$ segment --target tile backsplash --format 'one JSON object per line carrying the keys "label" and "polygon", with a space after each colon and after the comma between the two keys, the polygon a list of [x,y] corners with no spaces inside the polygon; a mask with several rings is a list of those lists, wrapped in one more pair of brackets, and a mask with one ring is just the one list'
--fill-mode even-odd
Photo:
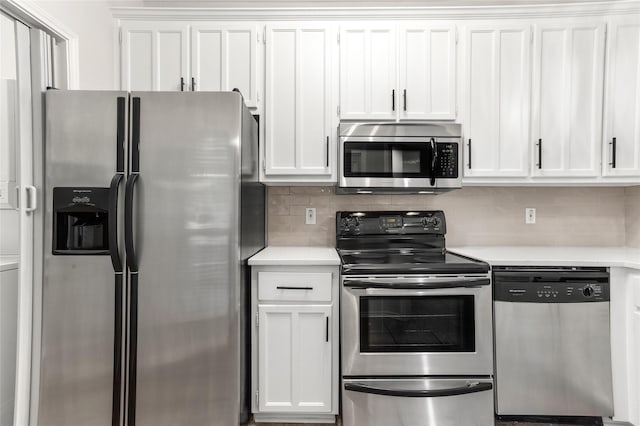
{"label": "tile backsplash", "polygon": [[[418,210],[443,209],[447,218],[447,246],[478,245],[545,245],[568,246],[625,246],[626,238],[625,217],[631,222],[630,245],[640,246],[640,187],[627,189],[620,187],[592,188],[523,187],[469,187],[439,195],[335,195],[335,187],[271,187],[267,192],[268,245],[310,245],[335,246],[335,212],[343,210]],[[317,225],[305,225],[305,211],[306,207],[316,207]],[[525,207],[536,207],[537,221],[535,225],[525,225]]]}
{"label": "tile backsplash", "polygon": [[625,206],[626,214],[627,246],[636,248],[640,248],[640,186],[633,187],[625,188]]}

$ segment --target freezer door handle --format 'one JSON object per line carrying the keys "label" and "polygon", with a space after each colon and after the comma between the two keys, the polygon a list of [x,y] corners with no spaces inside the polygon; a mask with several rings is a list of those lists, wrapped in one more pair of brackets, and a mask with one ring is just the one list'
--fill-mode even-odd
{"label": "freezer door handle", "polygon": [[470,382],[463,386],[451,388],[439,389],[430,389],[408,390],[382,387],[359,383],[344,383],[345,390],[350,391],[387,396],[402,397],[421,397],[425,398],[438,397],[446,397],[488,391],[493,388],[492,383],[484,382]]}
{"label": "freezer door handle", "polygon": [[125,187],[125,245],[127,265],[131,273],[138,273],[138,265],[134,247],[133,222],[134,208],[133,204],[134,198],[134,191],[135,185],[140,175],[136,174],[131,174],[128,178]]}
{"label": "freezer door handle", "polygon": [[108,242],[111,259],[115,273],[122,273],[123,269],[118,246],[117,223],[118,208],[117,210],[119,188],[123,175],[120,173],[116,173],[113,177],[111,181],[109,193],[108,216]]}
{"label": "freezer door handle", "polygon": [[114,364],[113,377],[112,400],[112,426],[119,426],[121,407],[122,363],[123,323],[122,319],[123,309],[122,297],[123,287],[123,273],[115,274],[115,298],[114,321]]}

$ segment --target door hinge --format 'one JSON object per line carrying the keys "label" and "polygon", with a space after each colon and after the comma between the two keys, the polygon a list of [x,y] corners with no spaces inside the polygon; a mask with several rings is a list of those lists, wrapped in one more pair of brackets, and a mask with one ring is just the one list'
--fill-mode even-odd
{"label": "door hinge", "polygon": [[458,115],[458,106],[456,103],[455,108],[455,114],[457,118]]}
{"label": "door hinge", "polygon": [[338,105],[337,108],[337,114],[339,117],[340,113],[340,105]]}
{"label": "door hinge", "polygon": [[259,407],[259,391],[256,391],[255,399],[256,407]]}
{"label": "door hinge", "polygon": [[266,172],[266,160],[264,159],[263,158],[262,163],[263,171]]}
{"label": "door hinge", "polygon": [[533,43],[534,37],[534,32],[531,28],[530,30],[530,43]]}
{"label": "door hinge", "polygon": [[263,29],[263,44],[266,44],[266,25]]}
{"label": "door hinge", "polygon": [[337,36],[337,41],[339,45],[340,42],[340,34],[338,31]]}
{"label": "door hinge", "polygon": [[260,101],[260,93],[258,89],[256,92],[256,102],[259,103]]}
{"label": "door hinge", "polygon": [[260,314],[256,313],[256,318],[255,323],[256,327],[259,327],[259,315]]}
{"label": "door hinge", "polygon": [[458,37],[458,30],[456,26],[455,31],[455,43],[457,46],[459,38]]}
{"label": "door hinge", "polygon": [[122,43],[122,28],[119,29],[119,36],[118,34],[119,42],[120,46]]}

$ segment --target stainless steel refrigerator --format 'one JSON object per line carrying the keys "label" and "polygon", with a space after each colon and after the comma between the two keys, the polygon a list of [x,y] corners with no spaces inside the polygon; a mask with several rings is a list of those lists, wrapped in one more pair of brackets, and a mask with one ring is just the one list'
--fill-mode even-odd
{"label": "stainless steel refrigerator", "polygon": [[264,247],[264,189],[258,180],[257,123],[237,92],[186,93],[144,92],[50,91],[46,92],[44,255],[38,419],[39,426],[162,426],[235,425],[246,421],[248,414],[248,335],[249,289],[246,259]]}

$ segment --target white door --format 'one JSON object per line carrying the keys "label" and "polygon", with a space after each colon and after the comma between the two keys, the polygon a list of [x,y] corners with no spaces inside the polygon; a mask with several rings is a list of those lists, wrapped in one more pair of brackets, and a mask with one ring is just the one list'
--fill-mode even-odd
{"label": "white door", "polygon": [[336,116],[333,89],[336,83],[334,77],[334,49],[336,42],[336,28],[330,24],[290,24],[267,24],[266,37],[266,49],[265,166],[265,175],[327,176],[327,180],[331,180],[335,169],[335,149],[337,133],[333,127]]}
{"label": "white door", "polygon": [[127,21],[122,24],[121,31],[121,89],[131,91],[184,91],[189,90],[188,48],[189,42],[189,29],[187,24],[168,22],[143,22]]}
{"label": "white door", "polygon": [[464,105],[465,164],[464,169],[464,177],[519,177],[528,175],[530,92],[530,45],[531,29],[529,25],[516,24],[498,27],[472,26],[465,30],[464,41],[465,82]]}
{"label": "white door", "polygon": [[600,175],[602,110],[605,24],[600,21],[574,19],[570,25],[566,20],[540,22],[534,25],[533,94],[533,123],[531,135],[533,150],[532,160],[533,174],[539,176],[594,177]]}
{"label": "white door", "polygon": [[230,91],[237,88],[242,94],[248,107],[258,107],[258,95],[256,69],[258,36],[257,27],[253,24],[228,24],[215,22],[211,23],[194,24],[191,28],[191,66],[192,74],[189,82],[190,90],[203,91]]}
{"label": "white door", "polygon": [[603,176],[640,176],[640,16],[615,17],[611,19],[608,37],[607,85],[606,89],[604,146],[603,153]]}
{"label": "white door", "polygon": [[399,80],[398,107],[400,119],[456,119],[455,76],[456,29],[455,25],[446,23],[438,24],[416,21],[409,24],[401,24],[399,28]]}
{"label": "white door", "polygon": [[338,336],[331,336],[332,325],[331,305],[258,305],[258,406],[260,412],[288,412],[327,413],[331,412],[331,387],[332,379],[331,356],[332,339]]}
{"label": "white door", "polygon": [[395,23],[381,23],[366,24],[360,23],[341,26],[340,33],[340,118],[345,119],[396,119],[399,105],[399,97],[396,74],[397,64]]}

